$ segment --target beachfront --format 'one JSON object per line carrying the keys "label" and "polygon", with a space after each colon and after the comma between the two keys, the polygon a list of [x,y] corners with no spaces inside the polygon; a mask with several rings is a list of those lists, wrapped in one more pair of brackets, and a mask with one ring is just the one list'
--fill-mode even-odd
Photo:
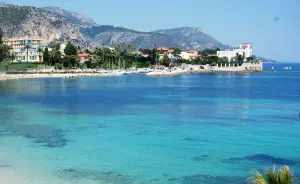
{"label": "beachfront", "polygon": [[48,78],[67,78],[90,77],[104,77],[117,76],[137,74],[144,74],[148,76],[155,76],[159,77],[168,76],[172,76],[191,73],[201,73],[224,72],[259,72],[263,71],[263,64],[259,62],[260,63],[245,63],[241,66],[225,65],[209,66],[211,65],[199,65],[183,64],[179,67],[166,67],[161,65],[161,68],[140,68],[138,69],[134,68],[125,70],[123,69],[115,70],[83,69],[65,70],[43,69],[33,69],[12,73],[5,74],[5,73],[0,74],[0,80],[23,79]]}

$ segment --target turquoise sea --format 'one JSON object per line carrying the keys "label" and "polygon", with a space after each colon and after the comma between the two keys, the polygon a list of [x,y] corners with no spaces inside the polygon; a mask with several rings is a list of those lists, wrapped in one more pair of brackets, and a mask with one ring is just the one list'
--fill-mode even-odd
{"label": "turquoise sea", "polygon": [[[47,183],[47,184],[72,183],[100,183],[123,184],[136,183],[199,184],[214,183],[218,184],[247,183],[253,168],[262,171],[273,166],[289,165],[295,174],[300,172],[300,64],[265,64],[266,71],[261,73],[221,73],[191,74],[169,77],[149,77],[142,75],[100,78],[54,79],[35,79],[0,81],[0,184]],[[292,70],[282,70],[283,66],[291,66]],[[275,66],[275,71],[270,71],[271,66]]]}

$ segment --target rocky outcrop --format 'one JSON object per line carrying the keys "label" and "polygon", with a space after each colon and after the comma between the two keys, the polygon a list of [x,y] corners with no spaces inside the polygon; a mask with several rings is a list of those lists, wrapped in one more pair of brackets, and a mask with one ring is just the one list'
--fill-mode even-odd
{"label": "rocky outcrop", "polygon": [[57,43],[66,42],[71,40],[80,45],[86,45],[86,39],[80,31],[78,27],[71,23],[63,20],[53,15],[42,9],[37,8],[33,7],[21,6],[0,6],[0,25],[6,37],[31,36],[35,36],[43,38],[45,44]]}

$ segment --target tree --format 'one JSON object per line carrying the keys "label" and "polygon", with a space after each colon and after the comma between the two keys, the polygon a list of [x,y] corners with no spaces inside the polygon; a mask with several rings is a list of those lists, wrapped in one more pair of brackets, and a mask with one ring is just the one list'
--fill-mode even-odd
{"label": "tree", "polygon": [[10,53],[9,52],[10,48],[9,46],[4,44],[3,41],[3,35],[4,35],[2,30],[0,27],[0,62],[4,62],[5,59],[9,57]]}
{"label": "tree", "polygon": [[199,52],[199,53],[203,58],[204,56],[204,58],[212,55],[216,55],[217,54],[217,50],[211,49],[205,49]]}
{"label": "tree", "polygon": [[288,166],[283,166],[285,167],[281,168],[277,171],[276,172],[275,166],[272,171],[268,170],[265,171],[265,176],[264,176],[256,170],[253,171],[254,176],[252,178],[252,183],[255,184],[294,184],[296,183],[290,170]]}
{"label": "tree", "polygon": [[70,42],[68,42],[64,50],[64,53],[69,56],[73,55],[77,55],[77,51],[78,51],[77,47]]}
{"label": "tree", "polygon": [[118,64],[120,70],[121,67],[121,59],[120,54],[122,50],[122,46],[119,42],[118,45],[117,43],[115,47],[116,55],[117,60],[118,58]]}
{"label": "tree", "polygon": [[170,62],[172,61],[170,59],[166,54],[161,61],[162,65],[169,66]]}
{"label": "tree", "polygon": [[28,54],[29,56],[28,51],[31,47],[32,46],[27,43],[25,46],[26,52],[27,64],[29,62],[28,59]]}
{"label": "tree", "polygon": [[11,62],[13,62],[14,61],[16,57],[15,53],[12,52],[10,56],[11,58]]}
{"label": "tree", "polygon": [[9,59],[7,58],[5,58],[3,62],[3,64],[6,70],[6,74],[8,70],[8,69],[10,62],[9,64]]}
{"label": "tree", "polygon": [[181,51],[182,50],[178,48],[174,48],[173,54],[176,56],[180,55]]}
{"label": "tree", "polygon": [[126,47],[127,52],[130,54],[134,51],[134,47],[132,45],[128,44]]}
{"label": "tree", "polygon": [[3,32],[1,28],[0,29],[0,45],[3,44]]}
{"label": "tree", "polygon": [[254,57],[252,56],[246,58],[247,60],[247,62],[253,61]]}
{"label": "tree", "polygon": [[1,45],[0,43],[0,62],[3,62],[5,58],[9,57],[10,53],[10,51],[9,53],[10,47],[9,46],[2,43]]}
{"label": "tree", "polygon": [[92,54],[92,53],[89,49],[85,49],[85,53]]}
{"label": "tree", "polygon": [[56,45],[52,48],[54,49],[49,53],[50,58],[49,56],[49,62],[51,65],[55,65],[57,63],[61,63],[61,58],[60,45],[58,45],[60,44]]}
{"label": "tree", "polygon": [[241,66],[243,63],[244,58],[243,60],[243,56],[239,55],[238,53],[235,60],[237,66]]}
{"label": "tree", "polygon": [[228,57],[224,56],[226,57],[223,57],[223,59],[225,63],[229,63],[229,61]]}
{"label": "tree", "polygon": [[77,67],[79,62],[79,57],[74,55],[66,55],[62,60],[63,66],[67,68],[73,67]]}
{"label": "tree", "polygon": [[46,47],[44,52],[43,55],[43,62],[48,63],[46,64],[50,65],[49,61],[50,59],[49,50],[48,52],[48,47]]}
{"label": "tree", "polygon": [[40,63],[42,59],[41,52],[42,54],[42,49],[39,47],[37,50],[38,55],[39,59]]}

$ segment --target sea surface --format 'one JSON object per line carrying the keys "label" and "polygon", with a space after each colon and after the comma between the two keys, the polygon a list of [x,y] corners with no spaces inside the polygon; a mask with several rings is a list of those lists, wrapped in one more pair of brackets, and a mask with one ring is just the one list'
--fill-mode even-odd
{"label": "sea surface", "polygon": [[[214,73],[181,75],[170,77],[148,77],[144,75],[134,75],[118,77],[63,79],[35,79],[0,81],[0,184],[23,183],[51,184],[68,183],[100,183],[123,184],[136,183],[199,184],[214,183],[218,184],[247,183],[252,175],[251,170],[256,168],[260,171],[275,166],[289,165],[295,174],[300,173],[300,64],[265,64],[263,73]],[[292,70],[283,70],[283,66],[290,66]]]}

